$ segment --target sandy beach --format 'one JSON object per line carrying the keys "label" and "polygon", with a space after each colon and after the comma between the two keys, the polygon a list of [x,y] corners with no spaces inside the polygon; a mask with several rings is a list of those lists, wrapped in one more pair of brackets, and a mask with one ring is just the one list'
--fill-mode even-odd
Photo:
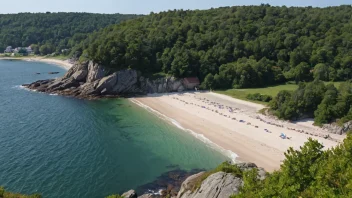
{"label": "sandy beach", "polygon": [[[259,110],[266,107],[262,105],[232,98],[227,96],[209,92],[205,93],[196,93],[151,94],[145,97],[133,98],[130,100],[142,106],[146,105],[150,108],[170,118],[170,122],[176,122],[184,128],[193,131],[193,135],[205,137],[224,151],[228,150],[234,152],[237,156],[236,161],[249,162],[253,162],[269,171],[278,170],[284,157],[284,153],[290,147],[297,149],[305,143],[309,137],[317,140],[324,145],[326,149],[336,146],[345,136],[330,134],[318,127],[312,125],[312,121],[292,123],[275,119],[258,113]],[[289,138],[283,139],[279,137],[283,133]],[[326,135],[330,135],[329,139],[325,139]],[[228,157],[236,157],[233,155]]]}
{"label": "sandy beach", "polygon": [[66,70],[68,70],[74,65],[68,61],[70,60],[63,60],[55,59],[40,57],[19,57],[21,58],[13,57],[0,57],[0,61],[1,59],[6,60],[16,60],[31,61],[46,62],[44,63],[54,64],[63,68]]}

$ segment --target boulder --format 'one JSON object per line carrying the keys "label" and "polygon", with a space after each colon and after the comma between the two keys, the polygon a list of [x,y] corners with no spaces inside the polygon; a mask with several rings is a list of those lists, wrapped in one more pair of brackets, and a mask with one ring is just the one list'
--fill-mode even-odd
{"label": "boulder", "polygon": [[49,91],[55,91],[62,90],[72,87],[77,87],[79,86],[79,82],[78,82],[72,77],[69,78],[61,80],[59,80],[48,86]]}
{"label": "boulder", "polygon": [[95,81],[104,77],[104,72],[105,74],[103,66],[100,65],[95,63],[92,61],[90,61],[88,65],[88,73],[86,81],[87,82],[89,83]]}
{"label": "boulder", "polygon": [[114,73],[112,74],[101,79],[100,79],[98,84],[95,88],[98,93],[105,89],[109,91],[106,91],[109,93],[114,87],[117,81],[117,73]]}
{"label": "boulder", "polygon": [[75,72],[72,76],[75,80],[80,82],[86,79],[86,77],[88,73],[88,71],[86,70],[79,70]]}
{"label": "boulder", "polygon": [[59,72],[48,72],[48,74],[57,74],[61,72]]}
{"label": "boulder", "polygon": [[137,198],[137,194],[134,190],[130,190],[126,192],[121,195],[122,197],[127,198]]}
{"label": "boulder", "polygon": [[177,198],[178,198],[182,197],[186,192],[190,193],[195,186],[196,181],[201,178],[201,176],[206,172],[202,172],[195,174],[187,178],[182,184],[179,192],[178,193]]}
{"label": "boulder", "polygon": [[80,70],[88,70],[88,62],[85,62],[81,63],[75,63],[65,74],[62,78],[63,79],[69,78],[73,76],[72,75],[76,72]]}
{"label": "boulder", "polygon": [[177,198],[226,198],[231,196],[231,195],[239,193],[239,190],[243,183],[242,179],[240,178],[235,177],[233,174],[229,173],[222,172],[218,172],[211,175],[203,181],[200,188],[194,191],[189,190],[181,189],[177,196]]}
{"label": "boulder", "polygon": [[80,86],[81,94],[82,95],[94,95],[96,94],[96,90],[95,88],[99,82],[99,80],[96,80],[98,81],[88,83],[87,81],[85,84],[84,84]]}

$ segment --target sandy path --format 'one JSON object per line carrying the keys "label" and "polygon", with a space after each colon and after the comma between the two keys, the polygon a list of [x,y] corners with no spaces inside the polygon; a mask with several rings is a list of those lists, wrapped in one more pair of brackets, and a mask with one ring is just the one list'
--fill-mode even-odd
{"label": "sandy path", "polygon": [[[264,106],[213,93],[185,93],[183,94],[173,94],[161,95],[155,94],[133,99],[132,100],[142,103],[176,121],[183,127],[202,135],[217,145],[226,150],[230,150],[238,155],[237,161],[242,161],[253,162],[269,171],[277,170],[280,166],[280,162],[284,159],[284,153],[289,147],[293,147],[297,149],[305,143],[309,137],[316,139],[324,145],[326,149],[337,145],[337,142],[287,129],[287,127],[295,127],[296,131],[299,129],[311,133],[327,134],[315,126],[301,126],[296,124],[279,121],[255,113]],[[282,139],[278,136],[283,132],[292,139]],[[343,135],[335,137],[342,139]],[[270,133],[267,132],[263,129],[267,129]]]}

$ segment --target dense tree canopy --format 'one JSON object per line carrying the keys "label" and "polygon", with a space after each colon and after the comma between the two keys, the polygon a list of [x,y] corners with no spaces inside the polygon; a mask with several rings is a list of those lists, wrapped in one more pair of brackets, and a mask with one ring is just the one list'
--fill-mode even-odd
{"label": "dense tree canopy", "polygon": [[292,120],[293,119],[298,119],[304,117],[315,117],[315,124],[319,125],[331,122],[340,119],[341,123],[351,120],[352,104],[352,84],[348,81],[341,83],[338,89],[332,84],[325,85],[322,81],[316,80],[309,83],[300,83],[299,88],[292,93],[284,90],[279,92],[277,96],[270,102],[270,107],[274,112],[274,114],[280,118]]}
{"label": "dense tree canopy", "polygon": [[323,8],[301,7],[274,7],[264,4],[260,6],[226,7],[216,9],[191,11],[179,10],[167,11],[128,21],[118,25],[108,27],[92,35],[78,46],[76,50],[82,53],[83,57],[92,59],[104,65],[116,68],[134,68],[142,71],[167,73],[178,77],[189,76],[198,76],[201,80],[205,80],[203,86],[209,88],[231,88],[254,87],[283,82],[288,80],[303,81],[311,81],[313,78],[330,81],[346,80],[352,78],[352,6],[344,6]]}
{"label": "dense tree canopy", "polygon": [[39,53],[46,54],[72,47],[74,46],[87,37],[87,33],[91,33],[112,24],[117,24],[124,20],[139,17],[136,15],[108,14],[73,13],[22,13],[18,14],[0,14],[0,51],[4,51],[7,46],[18,47],[27,47],[31,45],[36,44],[40,46],[36,52]]}

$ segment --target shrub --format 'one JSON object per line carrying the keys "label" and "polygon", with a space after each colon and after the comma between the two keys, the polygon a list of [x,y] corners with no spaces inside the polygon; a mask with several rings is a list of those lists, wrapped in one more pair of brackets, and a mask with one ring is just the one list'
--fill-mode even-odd
{"label": "shrub", "polygon": [[270,102],[273,98],[271,96],[267,95],[263,95],[259,93],[256,93],[252,94],[248,94],[246,97],[247,99],[252,100],[266,102]]}

